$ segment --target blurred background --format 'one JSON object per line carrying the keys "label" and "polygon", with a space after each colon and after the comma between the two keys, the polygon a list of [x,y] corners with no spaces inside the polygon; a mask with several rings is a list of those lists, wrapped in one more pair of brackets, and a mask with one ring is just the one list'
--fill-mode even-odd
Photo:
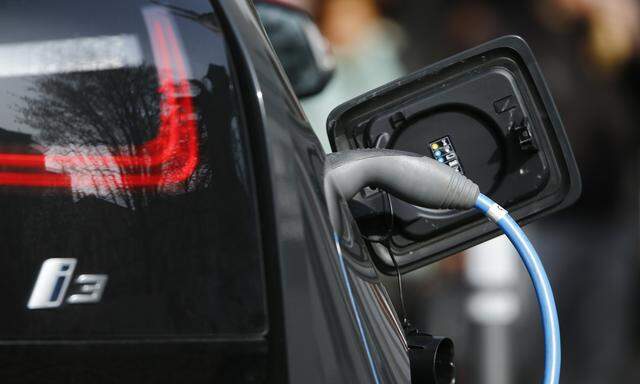
{"label": "blurred background", "polygon": [[[337,67],[335,76],[321,94],[303,99],[303,107],[328,153],[330,149],[325,128],[326,117],[333,108],[352,97],[453,54],[502,35],[515,34],[524,37],[533,49],[563,118],[582,175],[583,191],[580,201],[571,208],[529,225],[526,230],[542,257],[555,290],[563,338],[563,383],[583,383],[640,382],[640,271],[638,267],[639,161],[638,145],[640,112],[640,2],[636,0],[567,0],[493,1],[473,0],[287,0],[302,6],[313,16],[333,49]],[[538,383],[543,369],[543,340],[536,300],[530,282],[516,254],[504,238],[499,238],[404,276],[406,306],[412,324],[433,334],[451,336],[455,341],[458,366],[458,383]],[[397,302],[398,288],[394,279],[388,279],[389,291]]]}

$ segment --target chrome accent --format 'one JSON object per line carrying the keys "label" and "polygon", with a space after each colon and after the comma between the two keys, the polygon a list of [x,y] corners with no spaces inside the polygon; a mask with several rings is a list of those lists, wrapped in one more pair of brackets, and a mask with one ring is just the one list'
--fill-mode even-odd
{"label": "chrome accent", "polygon": [[75,281],[75,283],[81,285],[80,290],[82,293],[74,294],[68,297],[67,302],[71,304],[98,303],[101,299],[109,276],[102,274],[84,274],[78,276]]}
{"label": "chrome accent", "polygon": [[77,259],[73,258],[52,258],[44,261],[42,265],[26,308],[33,309],[59,307],[63,301],[77,263]]}

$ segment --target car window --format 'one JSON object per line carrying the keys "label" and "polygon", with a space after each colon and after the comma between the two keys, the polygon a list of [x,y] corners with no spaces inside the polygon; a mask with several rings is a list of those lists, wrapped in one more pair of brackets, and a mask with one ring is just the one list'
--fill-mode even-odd
{"label": "car window", "polygon": [[[4,278],[0,280],[0,289],[4,294],[0,331],[1,339],[161,336],[167,337],[261,333],[266,325],[263,273],[254,186],[241,107],[225,36],[208,1],[181,1],[173,5],[131,0],[97,2],[67,1],[4,2],[0,4],[0,229],[3,240]],[[41,265],[51,258],[74,260],[70,280],[46,293],[43,303],[28,306]],[[81,274],[100,274],[108,277],[98,303],[78,304],[68,298],[87,289],[78,279]]]}

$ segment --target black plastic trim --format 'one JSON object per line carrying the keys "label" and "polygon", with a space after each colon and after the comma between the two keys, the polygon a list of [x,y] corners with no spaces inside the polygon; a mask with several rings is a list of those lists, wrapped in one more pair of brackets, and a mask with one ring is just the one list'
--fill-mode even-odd
{"label": "black plastic trim", "polygon": [[[552,127],[551,133],[556,136],[550,142],[551,146],[558,146],[552,155],[561,169],[561,180],[567,187],[560,193],[555,193],[542,199],[534,198],[525,200],[526,204],[517,204],[510,209],[513,217],[522,225],[571,205],[579,198],[581,191],[581,179],[575,159],[560,117],[543,75],[529,46],[521,37],[511,35],[499,38],[443,60],[407,76],[382,86],[346,102],[332,111],[327,121],[327,131],[333,152],[351,148],[345,139],[343,123],[347,120],[349,126],[357,126],[371,117],[367,108],[375,109],[386,103],[393,103],[396,98],[405,97],[429,87],[431,78],[435,78],[455,65],[461,65],[472,59],[501,56],[515,60],[534,97],[533,104],[541,107],[542,111],[539,115],[545,126]],[[493,223],[479,221],[474,219],[477,224],[464,226],[464,230],[456,228],[430,241],[429,247],[439,242],[441,250],[431,254],[427,253],[421,241],[407,247],[415,254],[408,259],[397,258],[402,272],[407,272],[436,261],[501,234]],[[395,275],[395,269],[390,261],[376,260],[376,264],[383,273]],[[338,143],[335,137],[343,137]],[[363,122],[357,123],[361,117]]]}

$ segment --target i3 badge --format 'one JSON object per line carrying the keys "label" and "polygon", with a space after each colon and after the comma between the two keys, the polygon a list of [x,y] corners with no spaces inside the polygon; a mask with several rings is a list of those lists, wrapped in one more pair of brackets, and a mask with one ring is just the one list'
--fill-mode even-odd
{"label": "i3 badge", "polygon": [[[29,300],[27,306],[30,309],[55,308],[60,306],[64,301],[66,293],[71,283],[77,262],[76,258],[52,258],[44,261],[42,265]],[[81,274],[75,280],[75,284],[79,286],[79,293],[71,295],[65,301],[70,304],[91,303],[98,303],[101,299],[109,276],[102,274]]]}

